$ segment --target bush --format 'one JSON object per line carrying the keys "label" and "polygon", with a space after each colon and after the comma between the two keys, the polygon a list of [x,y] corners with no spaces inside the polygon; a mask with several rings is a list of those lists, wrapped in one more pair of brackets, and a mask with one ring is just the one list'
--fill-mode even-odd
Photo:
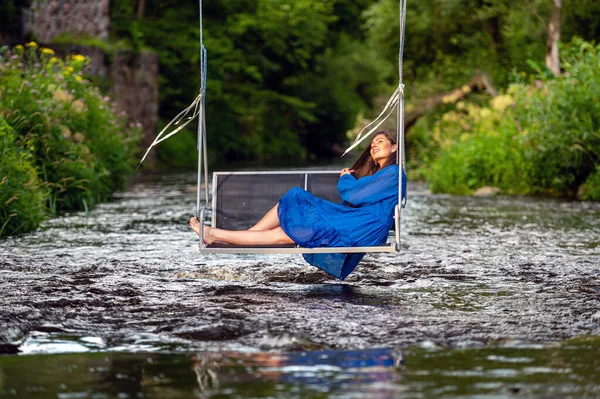
{"label": "bush", "polygon": [[513,102],[509,96],[501,96],[493,100],[490,107],[480,107],[472,104],[468,105],[458,104],[464,112],[449,112],[444,115],[442,129],[454,132],[460,131],[463,133],[453,141],[442,143],[440,152],[427,174],[431,190],[437,192],[447,192],[455,194],[468,194],[484,186],[493,186],[501,188],[505,193],[525,193],[527,188],[522,172],[524,159],[518,144],[519,132],[512,118],[506,118],[514,112],[508,106]]}
{"label": "bush", "polygon": [[600,103],[596,100],[600,87],[600,46],[595,47],[580,40],[574,40],[563,52],[564,76],[557,78],[539,78],[548,75],[539,70],[537,79],[530,84],[515,84],[510,87],[507,95],[497,97],[492,100],[489,107],[459,103],[456,110],[445,113],[428,138],[439,148],[432,163],[421,167],[433,191],[466,194],[486,185],[498,186],[507,194],[544,195],[574,197],[578,194],[583,199],[598,199],[599,183],[598,172],[600,156]]}
{"label": "bush", "polygon": [[534,85],[515,85],[511,89],[516,99],[516,120],[528,134],[522,136],[521,143],[525,158],[529,183],[535,193],[574,196],[579,188],[596,169],[600,159],[600,103],[597,96],[600,91],[600,47],[576,39],[568,46],[564,47],[562,52],[564,72],[563,77],[537,80]]}
{"label": "bush", "polygon": [[55,58],[52,49],[41,49],[32,41],[25,46],[16,46],[13,52],[5,54],[0,61],[0,114],[15,131],[18,143],[32,155],[32,161],[39,177],[46,185],[49,190],[47,206],[51,214],[61,211],[87,209],[99,202],[109,199],[113,192],[124,188],[127,177],[133,170],[133,154],[136,148],[137,129],[126,126],[125,118],[112,109],[109,99],[105,97],[83,77],[82,71],[87,61],[82,55],[72,55],[65,61]]}
{"label": "bush", "polygon": [[0,117],[0,238],[35,229],[45,216],[45,204],[47,192],[43,187],[31,162],[31,155],[26,151],[21,150],[16,142],[16,134],[6,121]]}
{"label": "bush", "polygon": [[586,181],[580,188],[578,192],[579,199],[586,200],[600,201],[600,165],[597,165],[595,171],[590,175]]}

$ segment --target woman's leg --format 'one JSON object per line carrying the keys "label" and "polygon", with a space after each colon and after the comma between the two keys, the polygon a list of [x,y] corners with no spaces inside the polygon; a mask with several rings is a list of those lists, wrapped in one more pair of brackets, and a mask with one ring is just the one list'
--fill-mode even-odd
{"label": "woman's leg", "polygon": [[[220,241],[236,245],[262,245],[285,244],[292,244],[295,242],[279,227],[267,230],[251,230],[235,231],[212,228],[204,225],[204,234],[203,241],[207,244],[211,244],[216,241]],[[200,225],[196,217],[190,219],[190,226],[199,236],[200,232]]]}
{"label": "woman's leg", "polygon": [[276,228],[280,226],[278,215],[278,204],[277,204],[269,210],[258,223],[257,223],[249,229],[250,231],[263,230],[271,230]]}

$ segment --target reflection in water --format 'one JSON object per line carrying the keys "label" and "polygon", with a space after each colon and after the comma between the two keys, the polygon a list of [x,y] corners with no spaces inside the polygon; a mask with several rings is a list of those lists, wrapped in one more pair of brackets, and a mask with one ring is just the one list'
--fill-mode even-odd
{"label": "reflection in water", "polygon": [[205,355],[196,355],[192,356],[193,364],[193,371],[195,372],[199,388],[201,392],[216,390],[220,387],[218,372],[219,363],[223,360],[223,354],[207,354]]}
{"label": "reflection in water", "polygon": [[386,348],[347,351],[259,352],[212,351],[191,353],[126,353],[98,352],[57,355],[37,355],[0,357],[0,398],[7,398],[194,398],[230,397],[239,398],[278,398],[301,397],[388,399],[393,398],[503,398],[518,394],[522,397],[575,398],[592,398],[600,396],[600,383],[597,378],[600,367],[600,341],[597,337],[567,341],[560,344],[523,346],[508,341],[487,348],[458,350],[436,350],[421,348],[408,348],[403,352]]}
{"label": "reflection in water", "polygon": [[202,392],[217,392],[219,388],[242,382],[252,383],[258,381],[279,385],[309,387],[322,392],[336,393],[347,392],[358,392],[367,387],[370,395],[379,394],[386,397],[394,391],[399,381],[399,375],[395,369],[402,364],[404,359],[400,352],[388,349],[372,349],[357,351],[321,351],[278,353],[263,352],[247,353],[226,352],[214,353],[198,353],[193,356],[193,369],[196,374],[199,387]]}

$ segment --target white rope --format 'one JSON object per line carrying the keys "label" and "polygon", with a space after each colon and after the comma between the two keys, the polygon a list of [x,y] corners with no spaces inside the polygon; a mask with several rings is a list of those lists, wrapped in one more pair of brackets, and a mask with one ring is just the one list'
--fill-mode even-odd
{"label": "white rope", "polygon": [[[207,209],[209,206],[208,172],[207,146],[205,110],[206,90],[207,62],[207,55],[206,50],[203,44],[203,5],[202,0],[199,0],[199,29],[200,63],[201,79],[200,96],[202,96],[198,118],[197,140],[198,158],[197,194],[197,216],[199,217],[200,212],[202,171],[204,171],[205,205]],[[200,224],[204,224],[204,220],[200,220]]]}
{"label": "white rope", "polygon": [[[359,145],[377,130],[385,121],[390,116],[394,109],[398,109],[397,126],[397,136],[402,136],[397,138],[398,144],[404,147],[403,120],[403,106],[404,90],[402,67],[403,65],[404,39],[406,12],[406,0],[400,0],[399,9],[400,18],[399,23],[399,29],[400,43],[398,63],[399,73],[399,85],[386,104],[382,112],[371,122],[360,131],[356,137],[353,143],[342,155],[342,157]],[[402,159],[402,166],[404,170],[404,159]],[[362,133],[369,129],[364,135]]]}
{"label": "white rope", "polygon": [[[388,101],[380,115],[362,129],[357,136],[353,144],[343,153],[342,157],[359,145],[378,129],[380,127],[396,108],[401,94],[403,93],[404,88],[403,84],[397,88]],[[363,135],[363,132],[369,128],[368,132]]]}
{"label": "white rope", "polygon": [[[404,111],[404,95],[403,91],[398,101],[397,122],[397,141],[400,151],[398,151],[400,169],[399,178],[398,195],[399,203],[403,208],[406,204],[407,198],[407,194],[404,189],[403,180],[404,173],[406,169],[405,138]],[[406,22],[406,14],[407,0],[400,0],[399,13],[399,33],[400,37],[398,61],[399,85],[403,87],[403,62]]]}
{"label": "white rope", "polygon": [[[154,147],[163,141],[174,135],[180,131],[184,128],[198,116],[202,99],[201,93],[188,107],[181,112],[170,122],[161,131],[157,136],[153,142],[148,148],[145,153],[140,162],[140,166],[146,158],[150,151]],[[168,131],[171,127],[179,124],[185,120],[185,122],[174,130],[172,131]],[[192,116],[186,117],[187,114],[193,110]]]}

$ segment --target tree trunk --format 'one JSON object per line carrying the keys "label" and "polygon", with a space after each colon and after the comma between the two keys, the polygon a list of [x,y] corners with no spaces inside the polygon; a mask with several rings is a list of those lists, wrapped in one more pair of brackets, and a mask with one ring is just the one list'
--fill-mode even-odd
{"label": "tree trunk", "polygon": [[406,114],[405,118],[405,130],[408,131],[417,121],[420,117],[443,104],[453,104],[464,98],[469,93],[476,90],[484,90],[492,97],[497,96],[497,91],[488,75],[480,73],[473,77],[461,87],[446,93],[439,94],[426,99],[412,111]]}
{"label": "tree trunk", "polygon": [[[491,80],[487,74],[480,72],[474,76],[467,82],[458,88],[448,92],[434,95],[423,100],[411,111],[406,113],[404,117],[404,127],[406,133],[418,120],[418,119],[443,104],[454,104],[464,98],[470,93],[476,91],[483,91],[492,97],[496,97],[498,93]],[[396,129],[396,118],[389,117],[381,126],[381,130],[387,130],[392,131]],[[334,144],[331,149],[332,153],[341,155],[344,151],[343,147]],[[356,133],[367,124],[371,120],[363,120],[364,125],[356,127]]]}
{"label": "tree trunk", "polygon": [[559,56],[558,43],[560,40],[561,26],[560,22],[561,16],[562,0],[551,0],[553,4],[549,19],[547,31],[547,35],[546,58],[545,56],[546,65],[555,76],[560,76],[560,61]]}
{"label": "tree trunk", "polygon": [[[137,15],[138,19],[141,19],[143,17],[145,10],[145,5],[146,1],[144,0],[139,0],[138,5],[137,11]],[[563,0],[558,0],[561,1]]]}

